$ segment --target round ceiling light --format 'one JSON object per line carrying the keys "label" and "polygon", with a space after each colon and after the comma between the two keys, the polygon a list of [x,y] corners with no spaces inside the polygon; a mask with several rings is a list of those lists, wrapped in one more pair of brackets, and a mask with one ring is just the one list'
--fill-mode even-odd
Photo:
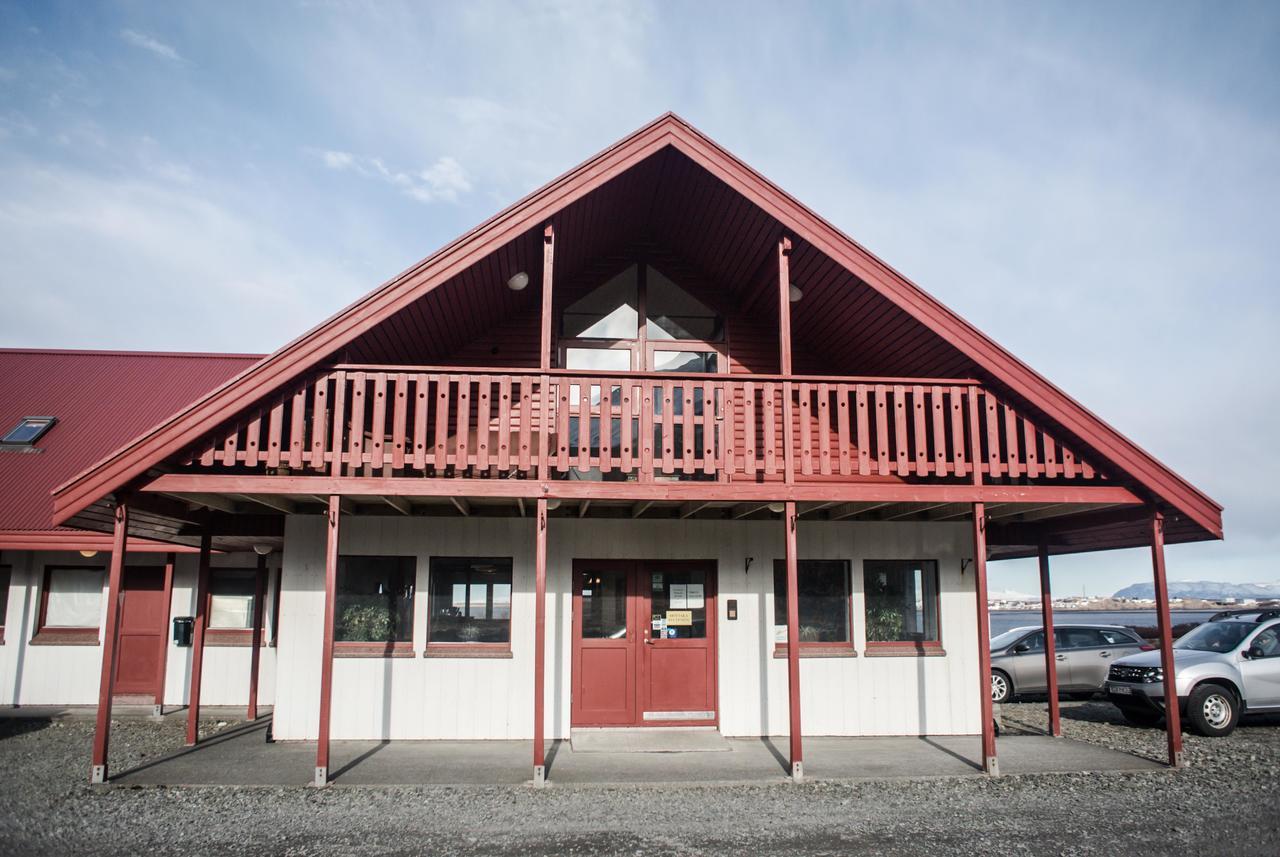
{"label": "round ceiling light", "polygon": [[514,291],[520,291],[526,288],[529,282],[529,276],[526,272],[522,271],[515,274],[507,280],[507,284],[508,288]]}
{"label": "round ceiling light", "polygon": [[789,287],[789,299],[791,303],[795,303],[802,299],[803,293],[799,287],[792,282]]}
{"label": "round ceiling light", "polygon": [[774,513],[782,513],[786,507],[784,502],[778,501],[768,503],[768,509]]}

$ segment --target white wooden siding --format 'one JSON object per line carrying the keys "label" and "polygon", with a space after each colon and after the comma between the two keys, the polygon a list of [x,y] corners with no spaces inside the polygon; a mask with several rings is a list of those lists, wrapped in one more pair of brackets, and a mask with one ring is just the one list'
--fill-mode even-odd
{"label": "white wooden siding", "polygon": [[[331,737],[409,739],[532,738],[534,531],[531,518],[344,518],[340,551],[349,554],[415,555],[414,658],[342,658],[335,661]],[[802,717],[806,735],[973,734],[979,730],[979,683],[973,572],[960,573],[961,558],[972,556],[970,528],[964,524],[801,522],[798,535],[800,557],[851,560],[856,658],[806,658],[801,661]],[[787,661],[773,657],[773,562],[784,553],[782,522],[551,519],[548,532],[547,736],[566,737],[570,728],[571,576],[572,559],[705,559],[718,566],[719,706],[722,732],[732,736],[788,733]],[[323,518],[292,516],[287,522],[281,612],[280,673],[274,733],[282,741],[317,736],[325,537]],[[512,659],[425,658],[429,561],[431,556],[509,556],[513,558]],[[937,559],[939,566],[942,657],[865,657],[862,564],[863,559]],[[726,601],[738,599],[739,619],[726,621]]]}
{"label": "white wooden siding", "polygon": [[[5,628],[5,644],[0,647],[0,705],[97,705],[102,655],[102,645],[29,645],[37,629],[41,591],[46,566],[97,565],[104,568],[99,630],[105,622],[107,553],[87,559],[76,552],[5,551],[0,562],[13,566]],[[171,617],[194,615],[195,589],[198,559],[194,554],[181,554],[176,558],[171,606],[164,633],[167,641],[165,701],[166,705],[186,705],[192,649],[173,644]],[[206,647],[201,696],[203,705],[246,705],[248,698],[250,647]],[[259,705],[271,705],[275,696],[275,648],[263,647],[260,662]],[[252,554],[213,555],[211,562],[214,566],[255,567],[257,557]],[[130,554],[128,565],[163,565],[164,554]],[[276,568],[281,560],[279,554],[269,557],[269,565]],[[265,602],[268,616],[272,601],[270,589]]]}

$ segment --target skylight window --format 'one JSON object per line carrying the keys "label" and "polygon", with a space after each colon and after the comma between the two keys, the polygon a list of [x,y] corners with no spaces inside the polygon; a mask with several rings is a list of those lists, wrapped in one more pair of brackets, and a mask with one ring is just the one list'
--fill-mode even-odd
{"label": "skylight window", "polygon": [[55,417],[25,417],[0,439],[0,443],[16,445],[32,445],[50,429],[57,421]]}

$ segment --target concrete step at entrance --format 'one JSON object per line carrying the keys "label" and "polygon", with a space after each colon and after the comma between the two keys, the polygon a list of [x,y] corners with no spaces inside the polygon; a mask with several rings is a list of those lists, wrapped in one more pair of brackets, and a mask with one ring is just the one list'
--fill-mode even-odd
{"label": "concrete step at entrance", "polygon": [[570,742],[573,753],[664,753],[727,752],[732,749],[729,743],[719,732],[712,729],[650,728],[630,728],[626,729],[572,729]]}

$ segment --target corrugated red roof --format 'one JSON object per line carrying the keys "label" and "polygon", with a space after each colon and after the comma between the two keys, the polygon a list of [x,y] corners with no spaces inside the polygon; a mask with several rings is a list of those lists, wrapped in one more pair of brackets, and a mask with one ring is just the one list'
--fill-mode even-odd
{"label": "corrugated red roof", "polygon": [[52,489],[178,412],[192,402],[261,359],[258,355],[18,349],[0,349],[0,435],[8,432],[25,416],[54,416],[59,421],[35,445],[41,452],[0,451],[0,530],[52,530]]}

